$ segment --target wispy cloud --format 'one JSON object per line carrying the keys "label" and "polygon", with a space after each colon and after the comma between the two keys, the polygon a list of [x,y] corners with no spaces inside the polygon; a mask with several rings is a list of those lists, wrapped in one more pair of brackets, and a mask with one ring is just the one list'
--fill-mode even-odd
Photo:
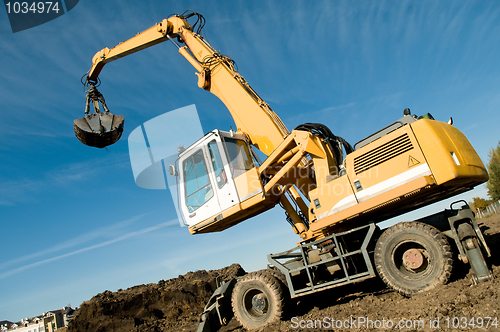
{"label": "wispy cloud", "polygon": [[1,184],[0,189],[0,206],[11,206],[21,202],[29,201],[33,200],[32,196],[41,192],[49,190],[52,188],[72,187],[76,183],[86,181],[94,175],[104,172],[107,168],[116,170],[126,168],[130,168],[130,163],[128,155],[124,153],[122,155],[116,156],[111,160],[107,159],[101,159],[60,165],[55,169],[53,169],[36,178],[32,178],[28,177],[16,179],[0,179]]}
{"label": "wispy cloud", "polygon": [[114,224],[106,227],[100,228],[95,230],[65,241],[46,249],[38,251],[37,252],[20,257],[1,263],[0,264],[0,271],[6,268],[9,266],[52,253],[81,245],[102,237],[107,237],[111,233],[121,229],[134,223],[140,220],[148,214],[142,214]]}
{"label": "wispy cloud", "polygon": [[[178,220],[171,220],[169,221],[152,226],[144,228],[140,230],[127,233],[106,241],[75,250],[71,252],[48,258],[7,271],[0,274],[0,279],[3,279],[30,269],[38,267],[44,265],[66,258],[110,245],[119,242],[129,239],[133,237],[141,235],[167,227],[171,226],[178,225]],[[64,244],[59,245],[59,249],[69,245],[62,243]],[[35,253],[29,256],[37,256]],[[50,249],[51,253],[53,248]],[[80,238],[80,243],[82,240]],[[89,237],[93,238],[92,236]]]}
{"label": "wispy cloud", "polygon": [[284,119],[288,124],[297,125],[301,123],[310,122],[318,122],[325,123],[331,121],[332,117],[336,117],[346,112],[351,109],[355,108],[359,104],[356,102],[352,102],[342,105],[334,105],[328,106],[318,110],[311,110],[306,113],[302,114],[297,114],[293,116],[288,117]]}

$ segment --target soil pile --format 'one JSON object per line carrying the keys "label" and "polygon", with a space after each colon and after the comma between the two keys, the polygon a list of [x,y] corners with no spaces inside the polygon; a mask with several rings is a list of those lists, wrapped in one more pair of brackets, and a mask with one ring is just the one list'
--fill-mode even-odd
{"label": "soil pile", "polygon": [[[447,285],[441,285],[430,291],[406,298],[386,287],[379,278],[373,278],[357,284],[345,286],[296,299],[289,304],[287,316],[280,322],[261,330],[261,332],[315,330],[334,330],[369,331],[398,329],[407,331],[500,330],[500,214],[489,218],[478,221],[493,255],[489,260],[492,265],[495,280],[477,285],[473,285],[469,266],[456,262],[452,279]],[[215,279],[218,274],[240,276],[245,273],[239,265],[235,264],[229,267],[213,271],[196,271],[177,278],[153,284],[137,286],[116,292],[106,291],[83,303],[76,316],[69,327],[69,332],[92,331],[139,331],[143,332],[168,331],[196,331],[198,320],[206,303],[215,289]],[[234,318],[219,331],[245,332]]]}
{"label": "soil pile", "polygon": [[215,290],[217,276],[221,276],[221,280],[227,280],[232,277],[242,276],[246,273],[237,263],[219,270],[190,272],[185,275],[169,280],[162,280],[155,284],[135,286],[125,290],[120,290],[116,292],[106,291],[95,296],[90,300],[83,303],[68,327],[70,332],[77,332],[90,331],[95,332],[114,331],[118,332],[135,331],[139,332],[195,330],[200,316],[206,303]]}

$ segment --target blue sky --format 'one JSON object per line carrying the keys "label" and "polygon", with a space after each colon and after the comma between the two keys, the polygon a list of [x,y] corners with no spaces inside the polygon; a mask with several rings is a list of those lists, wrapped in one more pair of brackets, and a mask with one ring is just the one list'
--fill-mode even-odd
{"label": "blue sky", "polygon": [[[277,208],[221,233],[193,236],[178,224],[168,190],[145,190],[135,185],[128,155],[127,137],[136,127],[162,113],[192,104],[196,105],[205,132],[215,129],[228,130],[233,123],[229,113],[216,97],[198,88],[194,70],[170,43],[161,44],[107,65],[101,73],[101,90],[112,113],[126,116],[123,139],[107,149],[100,150],[82,145],[74,136],[73,120],[83,116],[85,95],[79,78],[90,68],[92,56],[104,47],[112,47],[173,14],[192,9],[204,15],[207,21],[203,34],[214,47],[235,60],[242,75],[291,129],[304,122],[319,122],[328,125],[334,133],[354,143],[399,118],[407,106],[416,114],[430,113],[442,122],[453,116],[455,125],[468,137],[485,163],[488,159],[488,150],[499,142],[500,100],[500,2],[496,1],[112,1],[82,0],[72,11],[46,24],[13,35],[5,11],[0,10],[0,205],[0,318],[14,321],[68,305],[77,306],[97,293],[175,277],[190,270],[219,268],[238,261],[246,270],[265,268],[266,254],[291,249],[299,239],[292,231]],[[408,220],[446,208],[453,198],[409,214],[397,220]],[[486,196],[484,185],[460,197]]]}

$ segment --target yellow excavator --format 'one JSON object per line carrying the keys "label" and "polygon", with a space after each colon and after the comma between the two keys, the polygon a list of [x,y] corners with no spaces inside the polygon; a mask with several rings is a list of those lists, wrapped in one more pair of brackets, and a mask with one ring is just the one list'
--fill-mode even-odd
{"label": "yellow excavator", "polygon": [[[301,239],[291,250],[268,255],[269,268],[221,284],[208,303],[201,318],[198,331],[216,330],[233,316],[247,329],[256,329],[280,320],[286,300],[374,277],[378,274],[388,286],[407,296],[431,289],[438,284],[448,282],[455,258],[471,265],[474,282],[483,282],[493,278],[485,258],[492,255],[466,201],[454,202],[448,209],[417,220],[399,223],[382,231],[375,224],[466,191],[488,180],[488,174],[482,162],[465,136],[451,124],[435,120],[429,113],[417,118],[405,108],[403,117],[361,140],[352,146],[321,123],[305,123],[290,132],[280,119],[236,70],[233,60],[217,52],[201,35],[205,21],[202,15],[187,10],[184,14],[173,16],[111,49],[105,48],[93,56],[91,68],[82,81],[88,87],[85,117],[74,121],[75,134],[83,144],[101,148],[117,142],[123,132],[124,116],[112,115],[98,89],[100,72],[105,64],[165,41],[171,41],[178,49],[180,54],[196,69],[199,87],[216,95],[225,105],[233,117],[237,130],[227,132],[215,129],[187,148],[180,149],[176,162],[168,167],[170,175],[177,179],[179,197],[178,208],[191,234],[222,231],[278,205],[285,209],[285,218]],[[258,154],[267,156],[262,162]]]}

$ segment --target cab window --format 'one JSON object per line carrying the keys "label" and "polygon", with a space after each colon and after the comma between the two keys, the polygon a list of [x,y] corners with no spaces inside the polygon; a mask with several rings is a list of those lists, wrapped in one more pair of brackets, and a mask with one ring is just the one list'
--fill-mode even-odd
{"label": "cab window", "polygon": [[240,175],[253,168],[254,164],[246,144],[243,140],[232,139],[230,138],[225,138],[225,144],[227,151],[229,162],[234,178]]}
{"label": "cab window", "polygon": [[186,206],[189,212],[193,212],[204,204],[214,196],[213,189],[208,176],[207,168],[202,150],[200,149],[187,158],[183,162],[183,174],[185,193]]}
{"label": "cab window", "polygon": [[227,182],[227,178],[221,158],[217,144],[218,143],[214,140],[208,143],[208,148],[210,155],[211,162],[215,173],[217,184],[219,189],[223,187]]}

